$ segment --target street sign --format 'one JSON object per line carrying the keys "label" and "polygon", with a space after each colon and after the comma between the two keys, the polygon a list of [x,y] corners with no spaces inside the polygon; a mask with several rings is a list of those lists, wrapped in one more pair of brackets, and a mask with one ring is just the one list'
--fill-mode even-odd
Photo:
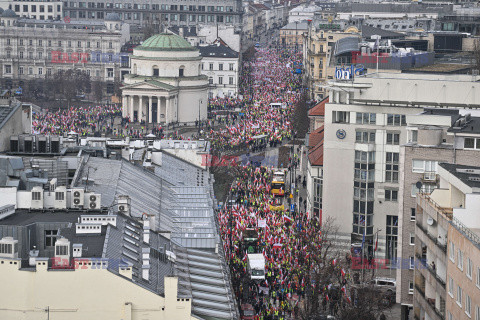
{"label": "street sign", "polygon": [[71,18],[68,16],[67,15],[64,19],[65,24],[66,23],[70,23],[71,22]]}
{"label": "street sign", "polygon": [[296,211],[295,210],[295,204],[291,204],[290,208],[290,212]]}

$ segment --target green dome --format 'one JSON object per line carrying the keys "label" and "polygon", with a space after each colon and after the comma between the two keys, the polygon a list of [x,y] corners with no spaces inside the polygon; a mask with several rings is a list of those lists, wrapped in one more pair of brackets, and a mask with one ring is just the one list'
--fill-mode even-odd
{"label": "green dome", "polygon": [[184,38],[174,34],[164,34],[158,34],[151,37],[144,41],[141,45],[136,47],[135,50],[158,51],[194,51],[198,49],[190,45]]}

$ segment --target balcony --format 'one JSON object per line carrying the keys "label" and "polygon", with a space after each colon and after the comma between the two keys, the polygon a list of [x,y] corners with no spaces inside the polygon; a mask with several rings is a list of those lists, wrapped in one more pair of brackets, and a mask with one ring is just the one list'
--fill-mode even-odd
{"label": "balcony", "polygon": [[[422,256],[418,253],[415,254],[415,255],[417,259],[421,261],[420,264],[417,264],[416,269],[417,270],[426,278],[424,279],[429,279],[429,275],[437,281],[443,289],[444,290],[446,290],[446,284],[444,280],[435,272],[437,271],[433,269],[424,256]],[[427,270],[429,273],[428,275],[426,272]]]}
{"label": "balcony", "polygon": [[424,292],[416,283],[415,286],[415,299],[419,304],[432,319],[436,320],[440,320],[444,319],[444,316],[440,310],[438,310],[435,306],[435,299],[426,297]]}
{"label": "balcony", "polygon": [[445,244],[438,240],[439,239],[430,233],[428,231],[422,224],[421,219],[417,219],[416,221],[416,225],[430,240],[432,242],[437,246],[446,254],[447,252],[447,245],[445,240]]}

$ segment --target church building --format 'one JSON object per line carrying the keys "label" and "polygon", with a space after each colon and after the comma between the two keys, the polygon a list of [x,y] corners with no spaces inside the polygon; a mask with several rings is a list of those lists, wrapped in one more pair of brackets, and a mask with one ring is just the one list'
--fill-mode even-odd
{"label": "church building", "polygon": [[131,58],[131,74],[125,75],[124,84],[122,88],[123,108],[122,113],[124,117],[128,117],[134,122],[141,122],[166,124],[173,123],[184,123],[193,124],[197,120],[205,120],[207,116],[208,92],[208,77],[201,73],[202,58],[198,49],[192,46],[183,38],[174,34],[158,34],[147,39],[141,45],[134,48]]}

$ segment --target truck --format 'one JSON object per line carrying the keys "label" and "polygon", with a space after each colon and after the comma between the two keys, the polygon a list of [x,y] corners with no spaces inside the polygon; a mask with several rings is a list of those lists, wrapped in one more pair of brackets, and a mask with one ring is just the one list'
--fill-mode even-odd
{"label": "truck", "polygon": [[277,171],[273,173],[273,175],[271,185],[271,194],[275,196],[277,196],[284,197],[285,193],[285,173],[282,171]]}
{"label": "truck", "polygon": [[252,280],[265,280],[265,259],[263,255],[264,254],[247,254],[248,264],[248,271]]}
{"label": "truck", "polygon": [[242,304],[241,307],[241,320],[254,320],[255,316],[255,312],[253,306],[250,304]]}

